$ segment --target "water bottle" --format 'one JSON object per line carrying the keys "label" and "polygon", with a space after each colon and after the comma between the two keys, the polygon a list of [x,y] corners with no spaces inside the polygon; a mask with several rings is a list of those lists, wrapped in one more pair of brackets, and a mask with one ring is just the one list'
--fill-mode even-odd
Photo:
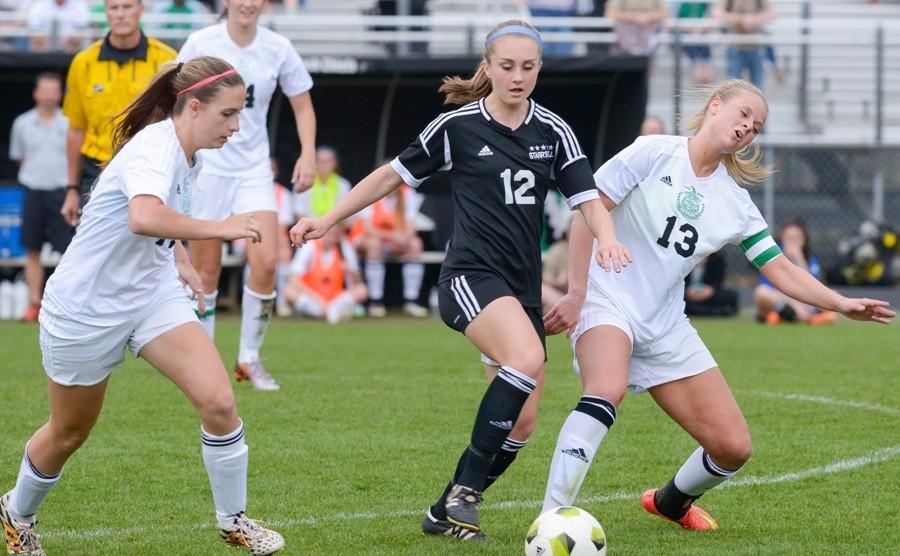
{"label": "water bottle", "polygon": [[14,307],[13,296],[13,287],[11,283],[7,281],[2,281],[0,284],[0,320],[8,320],[12,319]]}
{"label": "water bottle", "polygon": [[13,286],[13,319],[18,320],[23,319],[30,303],[30,294],[28,286],[24,280],[17,280]]}

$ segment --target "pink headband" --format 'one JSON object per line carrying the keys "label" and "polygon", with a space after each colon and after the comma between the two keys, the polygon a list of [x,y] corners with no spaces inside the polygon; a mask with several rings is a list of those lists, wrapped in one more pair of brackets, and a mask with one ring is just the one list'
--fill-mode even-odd
{"label": "pink headband", "polygon": [[205,78],[182,90],[177,92],[176,97],[179,97],[189,92],[203,87],[223,77],[236,73],[236,70],[232,68],[221,73]]}

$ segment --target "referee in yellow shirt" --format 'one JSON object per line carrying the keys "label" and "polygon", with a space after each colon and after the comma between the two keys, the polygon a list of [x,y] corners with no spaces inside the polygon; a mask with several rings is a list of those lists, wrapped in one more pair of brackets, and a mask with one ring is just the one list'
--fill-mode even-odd
{"label": "referee in yellow shirt", "polygon": [[62,211],[64,218],[74,227],[78,221],[81,195],[88,192],[99,172],[98,165],[107,162],[112,156],[111,140],[114,120],[145,87],[163,63],[175,59],[176,51],[156,39],[147,37],[139,27],[144,7],[140,0],[105,0],[105,11],[109,27],[106,37],[93,43],[74,57],[68,71],[63,111],[69,122],[66,142],[68,189]]}

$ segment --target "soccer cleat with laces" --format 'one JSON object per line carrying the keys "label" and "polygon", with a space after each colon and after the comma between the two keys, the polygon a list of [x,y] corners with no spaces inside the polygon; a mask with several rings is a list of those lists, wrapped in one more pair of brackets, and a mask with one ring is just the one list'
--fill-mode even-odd
{"label": "soccer cleat with laces", "polygon": [[284,547],[284,539],[280,534],[264,527],[258,522],[248,517],[243,512],[235,516],[232,526],[227,529],[220,529],[220,534],[225,543],[229,545],[244,547],[254,556],[263,556],[275,553]]}
{"label": "soccer cleat with laces", "polygon": [[452,524],[476,532],[480,530],[479,511],[479,505],[482,500],[482,493],[473,489],[456,483],[452,488],[446,498],[446,503],[447,521]]}
{"label": "soccer cleat with laces", "polygon": [[248,363],[236,362],[234,370],[235,377],[238,382],[245,381],[249,381],[256,390],[270,391],[280,390],[280,386],[270,374],[266,370],[260,359],[255,359]]}
{"label": "soccer cleat with laces", "polygon": [[9,513],[8,509],[10,498],[10,493],[6,493],[0,500],[0,524],[2,524],[6,549],[7,554],[22,556],[47,556],[42,547],[38,536],[34,529],[35,524],[21,524],[16,522]]}
{"label": "soccer cleat with laces", "polygon": [[432,516],[430,508],[427,511],[422,523],[422,532],[427,535],[438,536],[445,536],[455,538],[462,540],[482,540],[486,538],[484,534],[480,531],[474,531],[452,524],[446,520],[441,520]]}
{"label": "soccer cleat with laces", "polygon": [[657,489],[651,489],[642,494],[641,503],[643,509],[650,513],[679,524],[682,528],[694,531],[706,531],[720,529],[716,520],[704,510],[692,504],[685,515],[679,519],[673,519],[664,515],[657,510],[655,502],[655,496]]}

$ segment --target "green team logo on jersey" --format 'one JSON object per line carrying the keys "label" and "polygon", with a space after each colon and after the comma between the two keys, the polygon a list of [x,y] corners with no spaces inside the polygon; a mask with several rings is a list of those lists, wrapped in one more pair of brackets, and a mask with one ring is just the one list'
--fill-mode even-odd
{"label": "green team logo on jersey", "polygon": [[696,220],[701,217],[705,207],[702,195],[698,193],[694,187],[689,186],[678,194],[676,205],[677,210],[686,218],[692,220]]}

